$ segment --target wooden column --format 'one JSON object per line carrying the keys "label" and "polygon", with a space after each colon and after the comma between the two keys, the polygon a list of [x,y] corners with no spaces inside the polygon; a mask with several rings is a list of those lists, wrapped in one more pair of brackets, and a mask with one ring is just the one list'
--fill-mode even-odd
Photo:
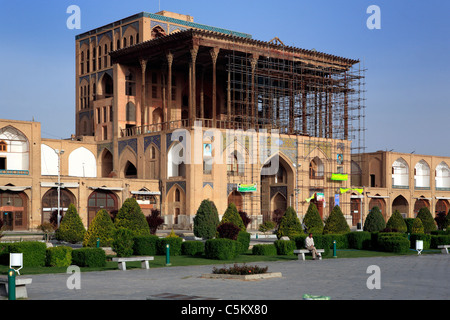
{"label": "wooden column", "polygon": [[198,46],[194,46],[190,51],[191,55],[191,62],[190,66],[191,76],[190,95],[191,99],[189,116],[191,125],[192,125],[193,127],[196,116],[196,60],[198,52]]}
{"label": "wooden column", "polygon": [[217,112],[216,107],[217,109],[216,102],[216,65],[219,52],[220,48],[214,48],[210,50],[210,52],[212,60],[212,70],[213,74],[212,75],[212,110],[213,116],[212,114],[213,122],[213,127],[216,127],[216,122]]}
{"label": "wooden column", "polygon": [[146,78],[146,74],[147,60],[143,59],[140,59],[141,71],[141,130],[144,130],[144,127],[146,123],[146,118],[145,114],[146,110]]}
{"label": "wooden column", "polygon": [[204,119],[204,70],[202,67],[201,74],[201,84],[200,93],[200,118],[203,119]]}
{"label": "wooden column", "polygon": [[172,71],[173,55],[170,51],[166,54],[167,60],[168,73],[167,86],[167,121],[171,122],[172,118]]}

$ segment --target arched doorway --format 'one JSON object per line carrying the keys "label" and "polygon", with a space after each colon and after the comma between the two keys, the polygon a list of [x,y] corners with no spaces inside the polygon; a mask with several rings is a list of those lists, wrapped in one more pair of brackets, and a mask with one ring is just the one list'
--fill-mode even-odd
{"label": "arched doorway", "polygon": [[435,216],[437,216],[439,214],[447,214],[450,208],[449,201],[446,199],[440,199],[436,202],[435,209]]}
{"label": "arched doorway", "polygon": [[3,225],[5,226],[6,230],[27,230],[28,214],[28,198],[26,194],[22,192],[0,191],[0,217],[3,221]]}
{"label": "arched doorway", "polygon": [[286,211],[287,207],[287,199],[281,193],[277,193],[272,199],[271,203],[272,213],[273,213],[276,211],[284,213]]}
{"label": "arched doorway", "polygon": [[379,197],[379,195],[377,195],[369,201],[369,212],[373,209],[371,208],[377,207],[379,208],[385,220],[385,222],[387,221],[386,210],[386,203],[384,199]]}
{"label": "arched doorway", "polygon": [[118,207],[118,199],[116,195],[112,192],[107,190],[96,190],[91,193],[88,199],[88,227],[94,218],[96,214],[100,209],[104,209],[109,212],[113,219],[117,213]]}
{"label": "arched doorway", "polygon": [[101,167],[102,177],[106,178],[107,177],[112,177],[113,173],[113,156],[111,152],[109,150],[105,149],[102,154],[101,161]]}
{"label": "arched doorway", "polygon": [[416,217],[420,209],[424,207],[430,208],[430,203],[428,199],[422,198],[420,198],[416,200],[414,206],[414,217]]}
{"label": "arched doorway", "polygon": [[395,198],[392,204],[392,211],[393,213],[396,209],[397,210],[401,213],[404,218],[408,217],[409,213],[409,204],[407,200],[401,195],[399,195],[399,196]]}
{"label": "arched doorway", "polygon": [[228,206],[230,203],[234,203],[238,211],[244,211],[243,208],[243,197],[241,193],[235,190],[228,196]]}
{"label": "arched doorway", "polygon": [[351,199],[351,206],[352,226],[356,226],[357,224],[361,222],[361,198],[359,198],[356,194],[352,194]]}
{"label": "arched doorway", "polygon": [[134,164],[129,161],[128,160],[125,166],[124,173],[125,178],[130,179],[136,179],[137,177],[137,170]]}
{"label": "arched doorway", "polygon": [[[57,218],[58,204],[58,188],[52,188],[45,193],[42,199],[42,223],[46,222],[50,222],[56,225],[57,223],[56,216]],[[69,190],[65,189],[60,189],[60,214],[62,219],[64,214],[67,210],[70,204],[76,204],[75,197]]]}

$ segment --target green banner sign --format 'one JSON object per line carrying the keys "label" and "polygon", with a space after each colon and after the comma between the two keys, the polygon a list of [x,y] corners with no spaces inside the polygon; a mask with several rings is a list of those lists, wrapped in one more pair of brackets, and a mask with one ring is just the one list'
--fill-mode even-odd
{"label": "green banner sign", "polygon": [[257,185],[256,183],[254,184],[238,184],[237,187],[237,191],[242,192],[256,192],[257,190]]}
{"label": "green banner sign", "polygon": [[348,174],[335,174],[333,173],[331,177],[331,180],[338,181],[347,181],[348,179]]}

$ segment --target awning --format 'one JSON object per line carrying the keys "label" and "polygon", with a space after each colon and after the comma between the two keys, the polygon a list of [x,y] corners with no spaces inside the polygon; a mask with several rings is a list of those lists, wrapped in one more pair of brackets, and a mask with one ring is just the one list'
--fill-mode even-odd
{"label": "awning", "polygon": [[439,200],[450,200],[450,197],[440,197],[436,196],[435,198]]}
{"label": "awning", "polygon": [[161,195],[161,192],[159,191],[131,191],[131,194],[138,195]]}
{"label": "awning", "polygon": [[368,198],[391,198],[388,196],[380,196],[374,195],[376,196],[368,195]]}
{"label": "awning", "polygon": [[114,191],[122,191],[123,189],[124,188],[110,187],[88,187],[93,190],[97,190]]}
{"label": "awning", "polygon": [[[79,183],[75,182],[63,182],[65,183],[61,183],[61,188],[77,188],[79,187]],[[41,187],[50,187],[48,188],[58,187],[58,183],[56,182],[41,182]]]}
{"label": "awning", "polygon": [[31,189],[31,186],[0,186],[0,190],[2,191],[6,191],[21,192],[27,189]]}

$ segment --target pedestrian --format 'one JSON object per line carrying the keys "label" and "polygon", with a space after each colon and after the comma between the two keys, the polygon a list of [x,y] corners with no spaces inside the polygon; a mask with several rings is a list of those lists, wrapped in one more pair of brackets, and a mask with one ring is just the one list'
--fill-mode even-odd
{"label": "pedestrian", "polygon": [[305,245],[306,249],[310,251],[312,254],[313,260],[315,260],[317,255],[318,256],[320,260],[321,256],[321,254],[317,252],[314,242],[312,233],[309,233],[309,235],[305,240]]}

